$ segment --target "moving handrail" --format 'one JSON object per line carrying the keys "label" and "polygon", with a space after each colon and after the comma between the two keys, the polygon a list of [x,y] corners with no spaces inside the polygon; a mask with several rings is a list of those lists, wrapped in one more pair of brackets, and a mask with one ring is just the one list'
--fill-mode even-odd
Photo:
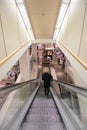
{"label": "moving handrail", "polygon": [[87,89],[83,87],[78,86],[73,84],[67,83],[63,81],[56,80],[52,80],[58,83],[58,85],[62,85],[64,87],[69,90],[80,94],[87,97]]}
{"label": "moving handrail", "polygon": [[65,125],[67,130],[87,130],[87,129],[85,125],[83,123],[77,116],[68,106],[62,99],[58,97],[55,91],[51,88],[50,89],[50,90],[52,94],[54,100],[57,108],[58,109],[63,121]]}
{"label": "moving handrail", "polygon": [[65,125],[67,129],[76,130],[87,130],[87,117],[84,115],[86,115],[87,101],[87,89],[85,88],[68,83],[64,82],[65,81],[53,80],[53,85],[50,89],[50,90],[52,94],[57,107],[58,108]]}
{"label": "moving handrail", "polygon": [[[24,82],[12,85],[4,88],[0,88],[0,96],[4,97],[0,99],[3,99],[5,97],[6,99],[2,107],[1,108],[0,115],[1,113],[0,126],[0,130],[11,130],[9,129],[13,130],[18,129],[27,111],[31,105],[32,101],[33,101],[38,90],[40,86],[40,83],[38,79],[32,79],[34,80],[29,80]],[[16,90],[18,91],[13,91]]]}
{"label": "moving handrail", "polygon": [[[73,84],[67,83],[63,81],[56,80],[54,79],[53,81],[57,82],[59,86],[61,85],[67,89],[71,91],[75,92],[87,97],[87,89],[83,87],[78,86]],[[1,96],[12,91],[22,87],[25,85],[27,85],[29,83],[34,82],[32,81],[37,82],[38,82],[39,79],[32,79],[34,80],[30,80],[23,82],[19,83],[5,87],[0,88],[0,96]]]}
{"label": "moving handrail", "polygon": [[32,81],[38,82],[38,79],[32,79],[34,80],[30,80],[23,82],[12,85],[11,85],[4,87],[0,88],[0,96],[4,95],[5,94],[15,90],[24,86],[25,85],[27,85],[29,83],[34,82]]}

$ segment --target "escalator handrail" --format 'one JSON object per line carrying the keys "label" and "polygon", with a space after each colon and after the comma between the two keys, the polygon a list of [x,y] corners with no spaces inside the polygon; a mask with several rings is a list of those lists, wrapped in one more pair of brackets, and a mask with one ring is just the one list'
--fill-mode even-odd
{"label": "escalator handrail", "polygon": [[87,89],[84,87],[78,86],[73,84],[67,83],[63,81],[55,80],[56,79],[52,80],[56,82],[60,85],[61,85],[66,88],[72,91],[80,94],[87,97]]}
{"label": "escalator handrail", "polygon": [[61,100],[63,99],[59,97],[56,93],[53,88],[50,88],[51,93],[55,102],[57,108],[60,114],[65,125],[67,130],[87,130],[86,126],[83,124],[83,123],[78,117],[71,109],[68,105],[68,104],[63,101],[65,100]]}
{"label": "escalator handrail", "polygon": [[24,87],[24,85],[26,85],[30,83],[36,81],[34,82],[38,82],[38,79],[33,79],[31,80],[30,80],[23,82],[11,85],[4,87],[0,88],[0,96],[4,95],[5,94],[15,90],[19,88]]}

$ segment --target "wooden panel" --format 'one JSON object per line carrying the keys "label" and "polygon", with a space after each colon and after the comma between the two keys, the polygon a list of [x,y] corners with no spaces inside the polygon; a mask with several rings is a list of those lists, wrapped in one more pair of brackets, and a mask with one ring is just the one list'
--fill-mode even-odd
{"label": "wooden panel", "polygon": [[27,32],[24,24],[20,14],[18,10],[17,12],[18,16],[18,26],[19,32],[18,32],[20,44],[22,44],[29,40],[29,36]]}

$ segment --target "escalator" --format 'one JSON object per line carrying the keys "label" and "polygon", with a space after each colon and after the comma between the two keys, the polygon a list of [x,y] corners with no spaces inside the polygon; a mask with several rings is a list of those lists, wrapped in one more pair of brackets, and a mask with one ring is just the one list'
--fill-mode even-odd
{"label": "escalator", "polygon": [[[87,106],[87,89],[77,86],[65,83],[66,82],[56,81],[58,80],[53,80],[52,85],[50,88],[50,92],[49,96],[45,96],[44,91],[44,89],[41,84],[41,80],[39,79],[35,79],[33,80],[28,81],[21,83],[15,84],[11,86],[9,86],[5,88],[0,88],[0,97],[4,97],[8,94],[7,98],[5,102],[0,111],[0,130],[87,130],[86,124],[87,124],[86,110]],[[61,95],[61,93],[60,88],[62,88],[62,87],[67,90]],[[77,104],[77,100],[78,98],[78,102]],[[77,105],[78,103],[78,107]]]}
{"label": "escalator", "polygon": [[50,92],[49,96],[45,96],[44,94],[44,90],[42,86],[41,85],[36,96],[32,104],[30,109],[29,109],[25,118],[20,129],[21,130],[66,130],[62,120],[58,111],[53,100],[51,93]]}

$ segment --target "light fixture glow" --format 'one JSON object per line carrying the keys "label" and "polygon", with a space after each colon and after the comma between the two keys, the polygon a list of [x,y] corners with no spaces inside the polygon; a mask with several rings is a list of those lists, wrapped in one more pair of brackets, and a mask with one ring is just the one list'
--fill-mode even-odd
{"label": "light fixture glow", "polygon": [[54,33],[53,38],[53,40],[56,40],[60,31],[61,26],[65,15],[66,11],[68,7],[68,5],[70,1],[71,0],[63,0],[60,11],[59,16],[58,16],[56,24]]}
{"label": "light fixture glow", "polygon": [[32,40],[36,39],[34,37],[34,36],[31,25],[28,15],[26,11],[26,9],[24,5],[23,0],[16,0],[17,5],[19,10],[24,23],[28,32],[31,39]]}
{"label": "light fixture glow", "polygon": [[22,4],[23,2],[23,0],[15,0],[17,4]]}

